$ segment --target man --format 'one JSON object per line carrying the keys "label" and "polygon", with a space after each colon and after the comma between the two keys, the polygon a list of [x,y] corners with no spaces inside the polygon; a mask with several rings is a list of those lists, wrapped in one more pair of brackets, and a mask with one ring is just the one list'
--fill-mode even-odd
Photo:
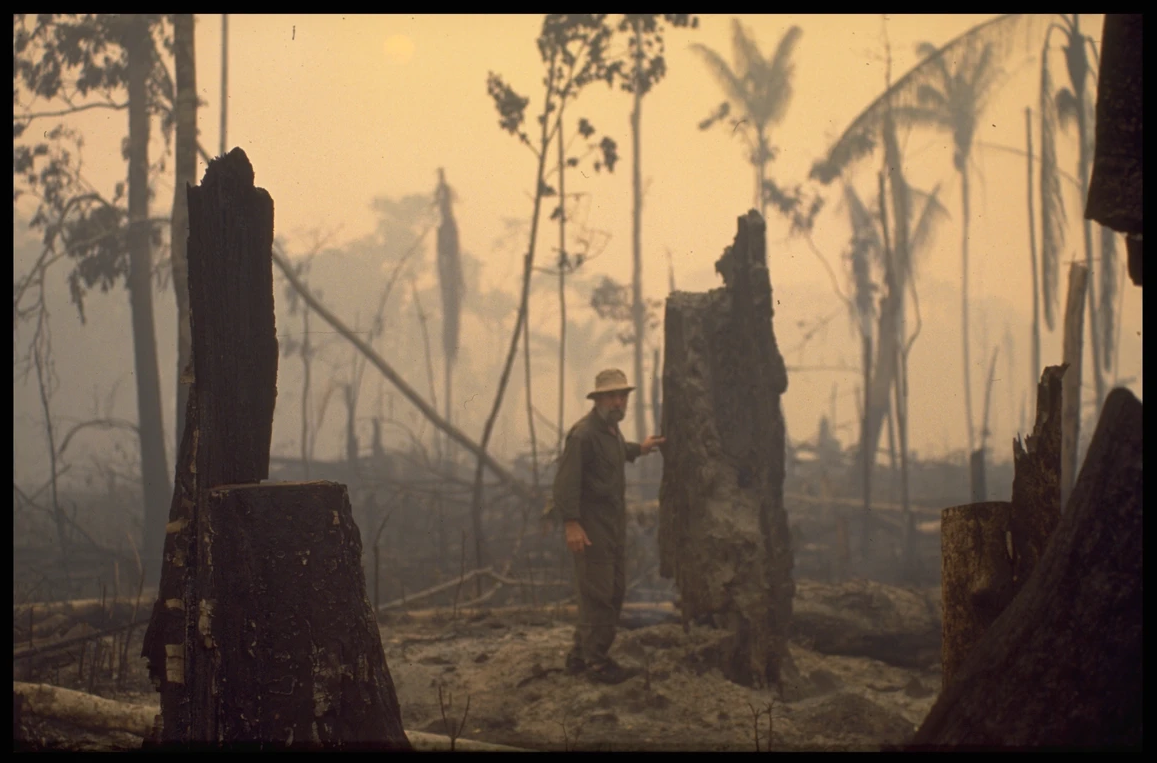
{"label": "man", "polygon": [[569,430],[553,486],[553,505],[564,523],[567,547],[573,553],[578,586],[579,616],[573,648],[566,660],[567,673],[576,675],[585,671],[592,680],[605,683],[619,683],[634,674],[611,660],[608,651],[614,639],[625,592],[626,509],[625,504],[625,462],[650,453],[664,442],[664,438],[651,435],[642,444],[625,442],[617,426],[623,418],[632,387],[619,369],[607,369],[597,374],[595,389],[586,396],[595,402],[592,410]]}

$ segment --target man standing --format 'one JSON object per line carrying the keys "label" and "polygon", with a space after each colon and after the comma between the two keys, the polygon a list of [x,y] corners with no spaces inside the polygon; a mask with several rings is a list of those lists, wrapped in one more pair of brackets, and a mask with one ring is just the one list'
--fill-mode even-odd
{"label": "man standing", "polygon": [[623,418],[632,387],[619,369],[607,369],[597,374],[595,389],[586,396],[594,401],[594,408],[569,430],[553,486],[553,505],[564,523],[567,547],[574,555],[579,604],[579,619],[573,648],[566,660],[567,673],[575,675],[586,671],[592,680],[615,685],[634,674],[610,659],[609,650],[614,638],[625,593],[626,508],[625,503],[625,462],[650,453],[664,442],[664,438],[651,435],[642,444],[625,442],[617,426]]}

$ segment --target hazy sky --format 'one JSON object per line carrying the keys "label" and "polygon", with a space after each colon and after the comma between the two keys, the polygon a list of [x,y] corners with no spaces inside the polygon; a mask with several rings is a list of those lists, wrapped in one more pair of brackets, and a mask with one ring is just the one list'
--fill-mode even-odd
{"label": "hazy sky", "polygon": [[[458,195],[457,218],[463,247],[486,260],[485,282],[513,289],[521,268],[517,255],[490,256],[508,218],[529,219],[535,162],[533,154],[500,129],[486,86],[487,72],[496,72],[529,100],[528,117],[541,107],[542,69],[535,43],[542,15],[330,16],[237,16],[229,17],[228,147],[242,146],[256,169],[256,182],[274,197],[277,233],[292,251],[304,249],[314,231],[333,234],[335,244],[369,234],[376,223],[371,198],[432,192],[440,166]],[[722,93],[688,45],[701,42],[731,60],[731,16],[705,15],[698,30],[667,30],[668,76],[643,102],[642,162],[646,192],[642,233],[646,296],[666,295],[668,250],[679,289],[704,290],[719,285],[712,265],[735,234],[736,218],[752,206],[752,174],[743,143],[722,125],[702,133],[696,125],[722,101]],[[997,458],[1006,458],[1028,384],[1031,289],[1025,204],[1025,159],[994,147],[1025,148],[1024,107],[1037,107],[1039,44],[1007,59],[1008,77],[977,128],[972,184],[971,257],[973,404],[979,418],[991,351],[1001,344],[991,426]],[[891,43],[893,80],[916,63],[915,45],[923,39],[939,45],[992,16],[973,15],[862,15],[741,15],[767,54],[792,24],[804,30],[795,54],[794,97],[784,120],[770,135],[780,152],[769,173],[780,185],[796,185],[851,121],[885,87],[884,31]],[[910,359],[911,444],[928,455],[964,448],[960,338],[960,185],[952,165],[951,135],[914,130],[903,137],[909,182],[927,190],[938,184],[950,217],[917,269],[922,331]],[[845,445],[854,437],[857,345],[843,311],[800,349],[804,328],[842,308],[825,270],[805,240],[789,237],[787,224],[773,214],[769,222],[769,263],[776,303],[775,329],[789,365],[810,369],[791,372],[784,404],[791,435],[810,437],[838,387],[837,413]],[[630,279],[630,97],[596,84],[569,110],[617,139],[621,161],[613,175],[570,172],[567,190],[590,193],[589,225],[611,234],[606,253],[586,266],[625,282]],[[196,33],[200,139],[211,153],[219,150],[221,17],[198,16]],[[86,135],[85,174],[96,187],[110,190],[127,172],[116,147],[127,129],[124,112],[89,112],[71,120]],[[1141,292],[1125,279],[1119,377],[1141,394]],[[847,289],[842,258],[850,233],[832,185],[813,240]],[[1075,189],[1065,182],[1069,257],[1078,253],[1082,208]],[[458,394],[492,400],[497,380],[469,379]],[[1060,139],[1061,168],[1076,173],[1075,132]],[[159,181],[153,213],[166,214],[172,198],[171,174]],[[874,193],[878,158],[863,165],[856,182],[864,194]],[[1060,362],[1060,330],[1042,337],[1043,362]],[[1100,44],[1101,16],[1081,16],[1082,28]],[[545,296],[533,308],[538,316],[554,315],[557,305]],[[1016,349],[1011,367],[1003,342],[1007,328]],[[578,416],[584,401],[576,390],[567,413]],[[545,225],[541,246],[551,246],[558,233]],[[544,383],[542,410],[555,409]],[[163,392],[171,396],[168,370],[162,368]],[[1084,386],[1091,395],[1092,376],[1086,362]],[[83,330],[68,322],[56,331]],[[1058,49],[1056,78],[1064,76]],[[164,149],[156,136],[152,156]]]}

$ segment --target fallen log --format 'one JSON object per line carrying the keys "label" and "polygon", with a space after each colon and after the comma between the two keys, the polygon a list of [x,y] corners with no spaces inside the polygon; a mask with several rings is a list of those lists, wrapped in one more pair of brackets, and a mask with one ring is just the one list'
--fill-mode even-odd
{"label": "fallen log", "polygon": [[323,305],[297,277],[291,265],[275,246],[273,250],[273,261],[280,268],[292,287],[312,309],[358,350],[424,416],[436,427],[475,456],[498,477],[500,481],[523,499],[540,504],[543,496],[536,495],[533,489],[515,477],[480,446],[455,426],[447,421],[415,390],[368,344]]}
{"label": "fallen log", "polygon": [[[487,577],[501,586],[524,587],[569,587],[574,584],[570,581],[538,581],[516,578],[496,572],[490,567],[470,571],[459,577],[378,606],[378,612],[402,609],[416,602],[453,590],[478,577]],[[477,599],[463,603],[462,607],[469,607],[479,603]],[[485,597],[490,598],[495,594],[491,593]]]}
{"label": "fallen log", "polygon": [[928,715],[908,748],[921,750],[969,747],[1026,746],[1119,748],[1141,749],[1142,740],[1143,613],[1142,574],[1143,407],[1130,391],[1118,388],[1109,393],[1071,497],[1037,566],[1015,598],[978,641]]}
{"label": "fallen log", "polygon": [[121,702],[77,691],[45,684],[37,684],[14,681],[14,698],[19,696],[22,713],[59,720],[83,728],[102,731],[120,731],[145,738],[152,734],[155,721],[160,711],[159,707]]}
{"label": "fallen log", "polygon": [[[485,617],[511,615],[556,615],[577,616],[577,604],[565,602],[547,603],[536,606],[510,606],[487,608],[459,607],[456,611],[458,618],[466,620]],[[621,620],[629,620],[635,613],[656,613],[678,617],[679,610],[673,603],[669,602],[627,602],[623,604]],[[455,611],[450,607],[438,607],[419,610],[411,610],[391,614],[399,622],[446,619],[452,617]]]}
{"label": "fallen log", "polygon": [[[34,627],[40,622],[56,615],[65,615],[75,619],[89,621],[99,618],[103,615],[111,618],[131,616],[136,596],[134,591],[132,596],[126,595],[114,599],[111,595],[103,599],[95,598],[56,602],[37,602],[20,604],[13,607],[14,628],[26,628],[31,614]],[[141,596],[141,603],[152,601],[156,596],[156,589],[146,589]]]}
{"label": "fallen log", "polygon": [[797,580],[790,634],[792,640],[822,654],[865,657],[898,666],[924,669],[939,662],[941,645],[941,615],[938,594],[933,590],[925,592],[891,586],[869,580],[852,580],[835,586],[807,580]]}
{"label": "fallen log", "polygon": [[13,657],[14,661],[36,657],[62,650],[86,642],[114,635],[148,623],[150,618],[146,617],[133,622],[127,623],[99,631],[86,633],[82,635],[61,639],[37,646],[18,650],[14,649]]}
{"label": "fallen log", "polygon": [[[81,692],[45,684],[34,684],[14,681],[14,700],[23,714],[62,721],[92,731],[119,731],[146,739],[153,735],[155,722],[160,711],[159,707],[117,701]],[[450,751],[450,737],[430,733],[408,730],[404,732],[416,751]],[[454,741],[454,750],[468,752],[511,752],[530,751],[525,749],[460,738]]]}

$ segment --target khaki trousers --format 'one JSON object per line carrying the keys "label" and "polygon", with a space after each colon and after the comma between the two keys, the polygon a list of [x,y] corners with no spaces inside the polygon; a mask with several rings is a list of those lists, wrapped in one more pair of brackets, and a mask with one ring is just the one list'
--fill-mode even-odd
{"label": "khaki trousers", "polygon": [[624,544],[605,544],[591,538],[594,544],[579,554],[573,554],[578,597],[578,611],[579,621],[575,631],[573,654],[590,663],[599,663],[609,659],[609,651],[615,637],[626,588]]}

